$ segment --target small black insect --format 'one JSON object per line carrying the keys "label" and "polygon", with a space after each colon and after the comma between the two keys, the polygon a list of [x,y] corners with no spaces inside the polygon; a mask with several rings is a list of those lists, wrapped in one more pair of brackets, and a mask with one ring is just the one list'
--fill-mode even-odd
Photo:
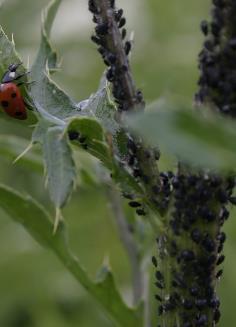
{"label": "small black insect", "polygon": [[123,9],[119,9],[115,14],[115,19],[118,23],[119,22],[123,14]]}
{"label": "small black insect", "polygon": [[126,41],[125,44],[124,51],[125,49],[125,54],[128,55],[131,49],[131,42],[130,41]]}
{"label": "small black insect", "polygon": [[130,207],[136,208],[141,206],[141,204],[139,202],[135,201],[130,201],[129,204]]}
{"label": "small black insect", "polygon": [[209,28],[208,30],[208,25],[207,21],[203,20],[201,23],[201,29],[204,35],[206,36],[208,34]]}
{"label": "small black insect", "polygon": [[127,32],[128,31],[124,28],[123,28],[121,33],[123,41],[125,39]]}
{"label": "small black insect", "polygon": [[217,265],[221,265],[219,264],[223,263],[224,259],[225,261],[225,257],[226,256],[222,255],[218,258],[217,263]]}
{"label": "small black insect", "polygon": [[75,140],[79,140],[78,139],[80,135],[78,132],[74,131],[70,131],[68,132],[69,138],[71,141]]}
{"label": "small black insect", "polygon": [[144,210],[142,209],[138,209],[137,208],[136,213],[141,216],[145,216],[146,214]]}
{"label": "small black insect", "polygon": [[222,276],[223,272],[222,268],[221,270],[219,270],[216,274],[216,278],[220,278]]}
{"label": "small black insect", "polygon": [[157,264],[157,260],[155,256],[152,256],[152,262],[155,267],[157,267],[158,263]]}
{"label": "small black insect", "polygon": [[160,302],[162,302],[162,298],[157,294],[155,294],[155,298]]}
{"label": "small black insect", "polygon": [[120,28],[124,27],[124,26],[126,23],[126,19],[123,17],[122,17],[119,22],[118,27]]}

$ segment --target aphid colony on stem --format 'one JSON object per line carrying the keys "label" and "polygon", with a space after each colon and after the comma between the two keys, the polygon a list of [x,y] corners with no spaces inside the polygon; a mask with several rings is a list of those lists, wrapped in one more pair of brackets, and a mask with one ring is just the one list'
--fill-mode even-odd
{"label": "aphid colony on stem", "polygon": [[[160,279],[160,274],[156,274],[156,285],[159,290],[156,298],[159,303],[159,309],[160,321],[166,321],[173,318],[172,323],[177,324],[173,317],[177,316],[179,325],[186,327],[205,326],[215,326],[220,318],[220,302],[216,294],[216,281],[222,276],[223,270],[217,267],[224,262],[225,256],[221,254],[226,237],[222,230],[222,226],[229,216],[227,205],[236,203],[236,198],[232,195],[235,184],[235,176],[226,177],[203,171],[195,172],[181,164],[178,172],[171,182],[173,190],[172,196],[173,208],[167,218],[168,228],[166,232],[157,239],[158,259],[153,258],[153,263],[157,270],[161,272],[164,279]],[[201,30],[207,39],[204,43],[204,47],[199,56],[199,65],[200,71],[199,90],[195,98],[198,104],[210,104],[211,108],[217,111],[234,117],[236,113],[236,99],[235,95],[236,79],[236,32],[235,23],[236,9],[234,1],[213,0],[212,22],[202,21]],[[167,266],[171,267],[171,271],[166,270]]]}
{"label": "aphid colony on stem", "polygon": [[[217,268],[224,262],[223,245],[226,237],[221,227],[229,215],[227,206],[229,203],[235,204],[236,200],[232,193],[235,185],[234,177],[220,177],[212,173],[197,170],[193,172],[190,167],[180,164],[176,174],[168,172],[159,173],[155,162],[160,159],[160,152],[146,147],[142,139],[125,130],[127,136],[127,151],[125,161],[128,169],[138,184],[139,183],[146,193],[151,208],[160,213],[163,225],[163,231],[157,239],[158,256],[151,258],[156,270],[155,283],[159,293],[155,295],[158,302],[158,327],[170,326],[195,327],[196,326],[214,326],[220,320],[219,299],[216,297],[216,282],[222,275],[222,269]],[[89,0],[89,9],[93,13],[93,20],[96,23],[95,33],[91,39],[98,45],[98,50],[106,66],[108,66],[106,77],[111,82],[112,92],[118,108],[118,117],[122,119],[126,112],[137,108],[139,103],[144,108],[143,94],[135,88],[130,70],[128,57],[132,44],[129,40],[125,41],[126,29],[124,28],[125,22],[122,9],[116,10],[115,1]],[[204,50],[200,53],[201,76],[199,81],[200,89],[196,97],[198,103],[212,101],[220,111],[227,112],[228,109],[232,116],[234,111],[236,77],[235,75],[236,66],[235,65],[236,42],[234,42],[234,35],[228,44],[226,43],[223,52],[219,42],[226,36],[221,34],[222,27],[229,20],[234,23],[235,5],[227,12],[221,9],[224,8],[226,1],[214,0],[213,21],[210,26],[206,21],[202,22],[201,29],[208,38],[204,44]],[[145,214],[147,209],[135,194],[123,192],[124,197],[129,199],[129,205],[135,209],[138,214]],[[235,24],[232,26],[232,34],[236,34]],[[223,63],[228,60],[227,68],[225,69]],[[230,62],[233,68],[235,66],[235,71],[230,69]]]}
{"label": "aphid colony on stem", "polygon": [[[229,212],[225,206],[229,203],[234,203],[234,197],[232,197],[232,193],[235,183],[234,177],[222,178],[216,175],[205,174],[200,172],[195,174],[191,173],[187,174],[178,174],[171,179],[171,183],[173,190],[173,195],[174,207],[169,217],[169,231],[162,235],[157,240],[157,244],[159,256],[159,261],[153,256],[152,261],[156,269],[156,286],[159,290],[155,297],[159,303],[159,315],[162,316],[170,313],[177,314],[182,326],[210,326],[212,322],[217,323],[220,318],[220,313],[219,308],[220,302],[215,292],[215,280],[221,277],[223,270],[217,267],[223,263],[225,257],[221,253],[226,238],[225,233],[221,231],[221,227],[229,216]],[[167,281],[165,275],[165,263],[174,259],[175,263],[171,268],[169,284],[167,286]],[[212,312],[213,322],[209,321],[209,312]]]}
{"label": "aphid colony on stem", "polygon": [[[132,111],[143,110],[144,106],[144,102],[142,92],[135,87],[130,70],[129,60],[128,56],[131,50],[132,45],[130,40],[125,40],[126,36],[126,29],[124,28],[126,20],[123,16],[123,10],[115,8],[115,1],[105,1],[89,0],[89,9],[93,14],[93,21],[96,23],[95,32],[91,39],[98,45],[98,51],[101,55],[105,64],[108,68],[106,74],[107,80],[111,83],[112,93],[117,106],[116,118],[119,122],[123,122],[123,117],[127,111]],[[162,199],[157,200],[156,188],[160,189],[159,185],[160,181],[157,169],[156,162],[159,158],[159,152],[152,149],[146,149],[145,145],[142,139],[131,134],[124,126],[124,131],[127,137],[127,154],[122,160],[122,164],[126,165],[127,169],[137,182],[141,184],[143,189],[148,189],[148,193],[149,201],[153,203],[155,207],[167,207]],[[137,215],[145,215],[147,210],[143,203],[138,200],[134,194],[125,194],[125,195],[140,203],[140,206],[136,208]]]}
{"label": "aphid colony on stem", "polygon": [[124,88],[124,75],[129,73],[129,64],[127,56],[129,55],[131,48],[131,42],[128,40],[124,40],[126,36],[126,30],[124,27],[126,23],[126,19],[123,16],[123,9],[116,10],[114,7],[114,2],[110,0],[110,5],[113,10],[114,16],[113,15],[116,25],[112,28],[117,28],[121,34],[121,40],[123,43],[121,47],[123,52],[122,56],[117,56],[117,53],[112,52],[108,44],[107,37],[109,28],[112,23],[104,19],[98,15],[99,11],[94,0],[89,0],[89,9],[93,14],[93,20],[97,25],[95,28],[96,35],[91,36],[92,41],[99,45],[98,50],[102,57],[105,64],[109,67],[106,74],[108,81],[112,82],[114,98],[118,106],[118,110],[123,111],[127,111],[131,107],[133,107],[135,103],[138,104],[143,102],[143,98],[141,92],[138,90],[134,99],[132,99],[132,104],[130,97],[130,91],[128,88]]}
{"label": "aphid colony on stem", "polygon": [[236,117],[236,95],[235,91],[236,87],[236,34],[235,20],[236,12],[236,7],[234,1],[213,0],[212,21],[208,23],[205,19],[201,24],[202,33],[206,36],[206,40],[204,43],[204,47],[199,56],[199,66],[201,73],[199,81],[199,90],[196,96],[197,102],[203,102],[213,104],[218,111],[224,114],[232,117]]}

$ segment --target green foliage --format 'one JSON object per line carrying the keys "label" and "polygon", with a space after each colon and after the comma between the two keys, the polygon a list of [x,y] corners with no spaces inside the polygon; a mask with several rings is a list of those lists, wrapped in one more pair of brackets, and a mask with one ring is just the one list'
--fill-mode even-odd
{"label": "green foliage", "polygon": [[82,113],[92,117],[95,116],[103,126],[104,130],[112,136],[113,150],[120,158],[127,154],[127,136],[122,127],[115,118],[116,116],[116,108],[115,104],[112,100],[110,92],[109,84],[105,77],[105,75],[103,74],[99,87],[96,93],[89,98],[83,105],[83,111]]}
{"label": "green foliage", "polygon": [[106,79],[104,75],[101,80],[99,87],[96,93],[92,95],[86,102],[83,107],[83,114],[93,117],[96,117],[100,121],[103,126],[105,130],[113,135],[115,135],[121,128],[115,119],[115,115],[116,109],[115,104],[112,102],[110,93],[109,84]]}
{"label": "green foliage", "polygon": [[68,133],[78,133],[82,139],[83,137],[85,142],[79,142],[79,139],[72,142],[76,145],[86,149],[87,151],[102,162],[107,168],[112,169],[112,163],[110,153],[108,146],[105,141],[105,137],[104,132],[100,124],[95,120],[90,118],[80,117],[81,118],[76,118],[70,121],[67,128]]}
{"label": "green foliage", "polygon": [[53,51],[49,41],[49,37],[54,18],[61,1],[56,0],[51,2],[44,12],[41,37],[41,45],[37,56],[32,68],[31,77],[37,82],[31,86],[31,92],[32,100],[36,108],[36,112],[39,120],[38,124],[32,138],[33,143],[41,142],[42,146],[44,159],[50,196],[56,209],[62,208],[65,204],[73,189],[76,173],[71,149],[68,144],[67,138],[64,134],[63,128],[66,126],[65,118],[75,113],[76,107],[75,103],[52,81],[49,75],[51,69],[56,68],[57,62],[55,51]]}
{"label": "green foliage", "polygon": [[[49,37],[53,21],[61,1],[54,0],[49,5],[44,13],[41,37],[41,45],[31,71],[31,77],[35,82],[30,88],[30,95],[38,121],[32,136],[32,144],[39,143],[42,147],[46,176],[50,197],[57,211],[65,205],[74,187],[76,176],[76,170],[72,150],[69,144],[68,134],[75,132],[84,137],[86,142],[86,150],[95,157],[114,174],[115,179],[126,187],[126,183],[140,191],[133,178],[120,164],[119,158],[115,157],[109,142],[109,133],[115,137],[120,128],[113,118],[115,107],[109,98],[109,91],[107,85],[99,89],[97,93],[84,103],[88,104],[83,112],[81,104],[77,104],[51,79],[50,75],[57,67],[56,54],[50,44]],[[130,309],[123,301],[116,288],[112,274],[109,268],[104,266],[98,282],[93,283],[68,248],[64,223],[60,222],[57,231],[53,235],[53,225],[50,220],[47,212],[29,197],[23,197],[3,185],[0,189],[1,195],[0,206],[10,217],[22,224],[29,233],[41,244],[52,250],[61,260],[67,268],[88,291],[105,308],[112,319],[122,326],[142,326],[142,308]],[[2,32],[1,41],[4,46],[3,51],[10,54],[8,63],[20,61],[14,49],[14,44],[8,40],[6,35]],[[81,148],[85,148],[81,142],[72,142]],[[10,153],[14,149],[9,149]]]}
{"label": "green foliage", "polygon": [[[44,158],[49,164],[47,173],[50,181],[56,180],[56,184],[49,182],[50,194],[56,194],[54,202],[56,206],[70,195],[75,180],[72,151],[67,139],[67,133],[75,130],[86,136],[87,151],[77,140],[70,142],[76,151],[76,158],[80,161],[81,151],[90,153],[112,172],[114,178],[123,190],[134,191],[143,200],[144,194],[121,159],[126,153],[127,138],[121,127],[114,119],[115,105],[110,98],[109,85],[104,79],[97,92],[88,99],[78,104],[59,87],[51,78],[51,74],[58,69],[57,56],[50,43],[49,36],[54,18],[61,1],[52,1],[45,12],[41,35],[41,45],[31,73],[31,79],[37,82],[29,89],[35,106],[38,123],[33,133],[32,142],[41,144],[44,149],[52,148],[56,142],[56,155],[60,163],[54,172],[55,164],[50,157],[52,153],[44,151]],[[178,111],[174,113],[167,107],[165,113],[148,113],[142,120],[131,118],[137,131],[148,137],[154,145],[161,144],[163,148],[190,162],[222,169],[231,169],[235,163],[233,139],[234,133],[229,125],[217,120],[208,119],[206,123],[201,119],[181,110],[177,119]],[[141,42],[142,48],[134,59],[138,82],[145,91],[147,99],[170,89],[192,94],[195,87],[195,79],[192,68],[199,46],[196,41],[197,33],[185,34],[189,29],[196,30],[199,18],[189,19],[181,18],[184,29],[182,40],[179,36],[176,27],[176,17],[172,17],[182,7],[176,4],[176,6],[163,6],[168,13],[163,16],[171,18],[173,24],[168,36],[162,32],[163,41],[158,49],[160,56],[156,62],[156,44],[154,39],[150,41],[150,34],[155,30],[166,31],[166,17],[160,30],[160,19],[155,16],[152,23],[155,27],[148,31],[143,27],[137,44]],[[64,85],[70,85],[70,91],[76,95],[87,95],[90,91],[91,85],[95,85],[95,77],[100,71],[100,67],[87,58],[96,54],[91,46],[80,40],[73,63],[78,63],[79,76],[74,76],[67,67],[57,78],[63,80]],[[110,303],[113,298],[120,297],[113,288],[114,280],[107,267],[101,269],[105,273],[107,286],[98,292],[92,293],[114,318],[123,326],[141,325],[141,311],[135,313],[118,300]],[[12,161],[28,145],[24,138],[4,136],[0,137],[0,155]],[[15,50],[15,46],[1,29],[0,38],[0,69],[2,73],[10,63],[21,61]],[[94,227],[89,219],[86,204],[81,210],[79,206],[79,220],[74,226],[80,225],[74,232],[74,239],[86,237],[80,234],[83,222],[86,234],[94,228],[101,235],[105,228],[100,222]],[[26,175],[33,170],[38,172],[42,170],[40,156],[35,152],[30,152],[16,164],[27,168]],[[75,34],[65,43],[64,60],[75,48],[75,37],[78,41],[81,35]],[[81,168],[81,177],[86,183],[93,184],[90,173],[86,166]],[[89,262],[96,262],[98,252],[83,248]],[[74,216],[78,219],[78,206],[66,208],[69,217]],[[24,25],[22,25],[24,53],[32,46],[26,39]],[[123,274],[124,270],[116,251],[116,242],[113,261],[122,267],[119,273]],[[190,53],[186,53],[186,38],[195,41]],[[96,200],[96,196],[84,194],[89,207]],[[74,263],[69,267],[81,282],[79,270]],[[64,180],[67,187],[58,195],[56,187]],[[61,224],[55,237],[64,238]],[[36,216],[39,222],[46,214],[43,209]],[[53,224],[49,223],[48,236],[52,237]],[[34,210],[31,200],[24,198],[24,203],[29,202],[29,208]],[[17,28],[19,12],[12,20]],[[68,161],[70,174],[65,168],[64,160]],[[145,5],[146,7],[158,2],[149,0]],[[149,53],[143,51],[145,44],[150,47]],[[91,235],[86,235],[89,244],[93,242]],[[20,203],[18,195],[10,199]],[[50,137],[55,133],[59,136],[56,140]],[[41,236],[34,235],[42,245]],[[28,1],[27,7],[32,6],[33,2]],[[12,219],[16,216],[12,207]],[[113,235],[108,242],[114,243]],[[29,17],[28,21],[32,24],[34,20]],[[86,308],[87,316],[91,309]],[[138,243],[143,245],[144,238]],[[40,261],[36,269],[40,270]],[[97,294],[101,292],[103,300]],[[4,192],[11,192],[3,187]],[[145,223],[140,218],[140,225]],[[90,326],[86,319],[85,326]],[[111,148],[110,137],[114,148]],[[155,65],[147,64],[155,61]],[[60,175],[61,180],[54,177]],[[83,191],[78,196],[81,202],[81,195]],[[184,0],[184,6],[189,4]],[[149,16],[154,15],[154,9]],[[67,152],[66,159],[63,151]],[[178,47],[178,51],[171,51]],[[162,6],[159,0],[158,7]],[[15,130],[9,130],[13,134]],[[226,138],[230,137],[230,143]],[[145,80],[150,82],[144,84]]]}
{"label": "green foliage", "polygon": [[[41,36],[41,42],[39,50],[31,71],[31,77],[35,82],[30,89],[30,95],[35,108],[35,112],[38,118],[38,122],[32,136],[32,144],[39,143],[43,146],[43,153],[47,177],[49,184],[49,192],[52,200],[56,208],[63,207],[72,191],[76,175],[74,169],[72,153],[71,149],[67,144],[67,138],[63,135],[67,132],[76,131],[86,137],[86,143],[88,148],[88,152],[100,160],[104,166],[108,168],[112,173],[115,180],[120,184],[122,189],[126,191],[134,190],[139,196],[143,196],[143,192],[134,179],[126,167],[120,162],[120,158],[125,154],[126,137],[121,128],[114,118],[115,112],[115,106],[111,99],[109,91],[109,86],[104,76],[100,84],[98,91],[87,100],[77,104],[51,79],[50,74],[57,66],[57,62],[55,52],[52,48],[49,39],[52,24],[58,8],[61,1],[56,0],[51,2],[45,11],[43,21]],[[2,43],[6,45],[4,51],[10,52],[11,56],[8,62],[20,62],[14,49],[14,44],[8,40],[4,33],[2,39]],[[57,130],[59,141],[56,146],[57,152],[53,161],[52,160],[52,153],[50,145],[54,146],[51,135],[54,130]],[[58,153],[62,154],[66,153],[68,163],[70,163],[70,169],[64,164],[55,163],[55,157],[58,159]],[[59,192],[58,185],[65,185]],[[109,138],[112,137],[112,147],[111,149]],[[80,146],[80,142],[72,142],[75,144]],[[57,170],[54,169],[57,165],[61,167]]]}
{"label": "green foliage", "polygon": [[230,170],[234,169],[236,162],[236,145],[235,141],[236,133],[235,124],[227,119],[214,115],[211,115],[207,108],[201,108],[202,112],[204,116],[191,110],[191,108],[186,109],[185,107],[174,104],[164,104],[155,111],[150,111],[144,114],[135,117],[131,116],[129,119],[129,123],[132,128],[141,135],[145,137],[153,146],[158,146],[172,154],[177,155],[179,159],[190,163],[195,166],[201,166],[215,169]]}
{"label": "green foliage", "polygon": [[[93,118],[77,117],[71,120],[68,125],[68,133],[77,133],[84,138],[83,144],[78,139],[71,142],[76,146],[78,146],[81,148],[85,148],[87,152],[94,156],[95,158],[99,159],[102,164],[112,172],[113,179],[114,179],[123,191],[130,192],[134,192],[141,197],[144,197],[142,188],[138,185],[126,166],[122,164],[120,158],[116,155],[111,143],[112,142],[109,138],[112,134],[105,134],[105,132],[97,120]],[[115,131],[115,137],[117,135]]]}
{"label": "green foliage", "polygon": [[[27,147],[29,143],[28,141],[23,138],[18,137],[11,135],[0,135],[0,149],[1,157],[3,157],[13,163],[13,162]],[[23,156],[19,162],[19,164],[28,169],[31,171],[38,173],[42,173],[43,169],[41,155],[39,154],[35,151],[30,151],[24,156]]]}
{"label": "green foliage", "polygon": [[49,189],[49,193],[52,200],[56,208],[59,209],[63,207],[67,200],[73,188],[75,177],[76,176],[75,165],[71,154],[71,150],[68,143],[67,137],[62,135],[62,131],[60,127],[55,126],[48,129],[48,130],[44,138],[43,147],[43,151],[45,164],[47,175],[47,182]]}
{"label": "green foliage", "polygon": [[120,326],[141,327],[142,325],[142,312],[141,308],[137,309],[131,309],[126,306],[120,296],[115,286],[113,276],[108,266],[104,266],[100,272],[100,276],[97,282],[92,282],[76,257],[71,252],[68,246],[66,229],[64,224],[60,223],[56,234],[52,234],[53,224],[50,220],[49,215],[38,203],[28,196],[24,197],[4,185],[0,185],[0,206],[9,216],[13,220],[23,225],[26,230],[30,233],[32,237],[36,240],[43,246],[49,249],[55,253],[65,266],[85,288],[107,311],[111,316]]}
{"label": "green foliage", "polygon": [[57,69],[57,58],[56,53],[52,48],[49,39],[50,34],[53,22],[59,6],[62,0],[52,0],[43,14],[43,18],[41,36],[41,42],[39,50],[31,71],[31,79],[37,81],[31,87],[31,93],[33,101],[39,114],[39,119],[49,121],[51,118],[52,122],[59,123],[59,121],[76,114],[77,108],[76,103],[50,78],[49,73],[56,69]]}
{"label": "green foliage", "polygon": [[15,46],[13,40],[11,42],[8,38],[1,27],[0,28],[0,45],[1,63],[0,61],[1,72],[4,72],[10,64],[15,63],[19,63],[21,62],[17,53],[15,49]]}

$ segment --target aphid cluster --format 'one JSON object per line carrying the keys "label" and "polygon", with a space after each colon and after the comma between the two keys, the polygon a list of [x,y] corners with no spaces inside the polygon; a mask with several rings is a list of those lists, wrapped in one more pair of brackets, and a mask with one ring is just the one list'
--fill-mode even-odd
{"label": "aphid cluster", "polygon": [[[106,75],[108,81],[112,82],[113,92],[114,99],[117,103],[119,111],[126,111],[135,105],[143,102],[142,94],[140,90],[136,91],[136,94],[131,96],[130,91],[125,82],[126,79],[129,78],[129,63],[128,58],[131,48],[131,42],[125,39],[127,33],[125,28],[126,20],[123,16],[123,9],[116,10],[114,1],[109,1],[112,14],[112,19],[107,19],[100,13],[100,9],[95,0],[89,0],[89,9],[93,14],[93,20],[97,25],[95,29],[96,35],[93,35],[91,39],[98,45],[98,50],[102,57],[104,62],[108,67]],[[115,32],[119,35],[121,46],[118,52],[115,44],[112,44],[111,34]]]}
{"label": "aphid cluster", "polygon": [[[141,139],[140,144],[136,138],[135,142],[131,135],[128,135],[127,148],[127,152],[126,161],[133,176],[138,182],[142,181],[141,182],[146,185],[150,188],[151,199],[150,199],[158,211],[163,212],[167,210],[169,204],[172,187],[171,182],[173,176],[172,172],[161,172],[159,175],[159,180],[157,181],[155,177],[151,178],[150,175],[150,171],[149,174],[145,173],[140,166],[140,162],[138,159],[138,152],[142,146],[142,142]],[[144,152],[144,161],[151,159],[155,162],[159,160],[160,156],[160,153],[158,149],[146,149]],[[143,210],[137,209],[136,212],[141,215],[146,212]]]}
{"label": "aphid cluster", "polygon": [[[95,31],[95,35],[92,36],[92,40],[98,45],[98,50],[102,57],[105,64],[108,68],[106,74],[107,80],[111,82],[113,98],[117,105],[117,111],[115,119],[122,120],[122,113],[131,110],[143,109],[144,103],[143,97],[141,91],[136,89],[131,75],[128,56],[131,50],[132,45],[130,41],[125,39],[127,33],[125,28],[126,20],[123,14],[123,9],[117,9],[114,1],[109,0],[103,3],[97,0],[89,0],[89,8],[93,15],[93,20],[96,24]],[[153,199],[157,198],[156,192],[153,192],[152,187],[157,187],[159,183],[158,174],[156,167],[156,161],[155,157],[159,157],[159,153],[150,149],[146,151],[142,140],[135,136],[131,136],[129,132],[123,128],[127,138],[127,155],[123,158],[121,164],[126,166],[127,170],[136,180],[149,196],[149,201],[153,203]],[[135,208],[137,215],[146,215],[146,208],[136,196],[131,194],[124,194],[141,205]]]}
{"label": "aphid cluster", "polygon": [[[181,322],[181,326],[210,326],[218,322],[220,318],[220,313],[219,309],[220,303],[215,291],[215,281],[221,277],[223,270],[217,267],[224,262],[224,256],[222,253],[223,247],[226,237],[221,228],[224,222],[229,216],[229,212],[225,206],[229,203],[235,203],[235,198],[231,196],[235,185],[234,177],[222,178],[212,174],[197,173],[195,174],[179,174],[171,178],[173,190],[174,209],[169,218],[169,231],[157,239],[160,262],[153,258],[153,263],[156,268],[156,285],[159,291],[156,297],[159,302],[159,315],[163,315],[178,309],[178,315]],[[172,267],[169,289],[164,289],[167,287],[163,270],[164,264],[170,258],[176,262]],[[213,321],[209,321],[209,309],[212,313]]]}
{"label": "aphid cluster", "polygon": [[[125,160],[125,162],[130,170],[134,178],[138,181],[141,179],[146,183],[148,183],[149,179],[149,177],[143,174],[142,170],[140,169],[139,162],[137,157],[137,153],[141,144],[136,140],[136,143],[133,139],[132,136],[128,135],[127,144],[127,154]],[[139,215],[144,216],[146,213],[145,209],[141,201],[136,200],[134,195],[130,194],[129,195],[125,194],[122,195],[127,198],[128,198],[133,200],[129,202],[129,206],[133,208],[135,208],[136,213]]]}
{"label": "aphid cluster", "polygon": [[199,66],[201,74],[198,84],[199,84],[199,90],[196,96],[196,100],[201,103],[206,102],[213,103],[216,108],[222,113],[233,117],[236,116],[236,59],[236,26],[235,28],[236,7],[234,1],[213,0],[212,21],[209,23],[204,20],[201,24],[202,31],[206,38],[203,49],[199,55]]}
{"label": "aphid cluster", "polygon": [[[160,172],[159,176],[160,182],[159,184],[154,184],[152,187],[152,202],[153,202],[160,213],[165,213],[167,210],[169,206],[171,196],[173,188],[172,183],[172,179],[174,178],[174,174],[170,171],[166,172]],[[156,152],[155,156],[156,160],[159,160],[159,153]]]}

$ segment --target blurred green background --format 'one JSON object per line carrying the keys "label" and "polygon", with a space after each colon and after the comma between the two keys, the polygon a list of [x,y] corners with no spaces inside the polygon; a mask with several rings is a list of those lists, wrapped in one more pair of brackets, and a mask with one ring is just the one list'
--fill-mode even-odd
{"label": "blurred green background", "polygon": [[[14,224],[0,210],[0,327],[90,327],[115,326],[112,322],[106,318],[100,308],[75,281],[53,255],[40,247],[26,233],[21,226]],[[197,64],[197,57],[203,39],[199,30],[200,21],[208,16],[210,9],[210,0],[172,0],[166,2],[162,0],[124,0],[117,3],[124,9],[128,22],[128,32],[135,31],[135,44],[132,56],[132,67],[138,86],[143,90],[147,103],[169,94],[190,100],[196,90],[196,82],[198,77]],[[93,277],[104,257],[109,256],[119,288],[130,301],[130,273],[128,260],[118,237],[115,224],[102,188],[98,187],[81,187],[73,195],[71,201],[64,211],[64,216],[68,223],[72,248]],[[104,67],[90,39],[93,27],[86,0],[64,0],[55,22],[52,35],[53,43],[62,59],[61,71],[55,75],[55,79],[72,96],[79,101],[86,98],[95,91]],[[13,34],[17,49],[26,64],[29,56],[31,64],[37,51],[40,34],[41,9],[49,2],[45,0],[0,0],[0,22],[9,37]],[[236,245],[236,224],[233,215],[224,228],[228,231],[228,238],[225,249],[227,259],[224,265],[224,275],[218,289],[222,297],[222,318],[220,326],[231,327],[236,319],[234,304],[236,300],[236,285],[234,277],[236,273],[235,249]],[[33,173],[19,164],[12,166],[10,161],[0,157],[0,182],[5,183],[25,193],[29,193],[52,210],[47,193],[44,188],[42,175]],[[1,120],[1,134],[19,135],[30,139],[31,130],[29,126],[17,122],[12,119]]]}

